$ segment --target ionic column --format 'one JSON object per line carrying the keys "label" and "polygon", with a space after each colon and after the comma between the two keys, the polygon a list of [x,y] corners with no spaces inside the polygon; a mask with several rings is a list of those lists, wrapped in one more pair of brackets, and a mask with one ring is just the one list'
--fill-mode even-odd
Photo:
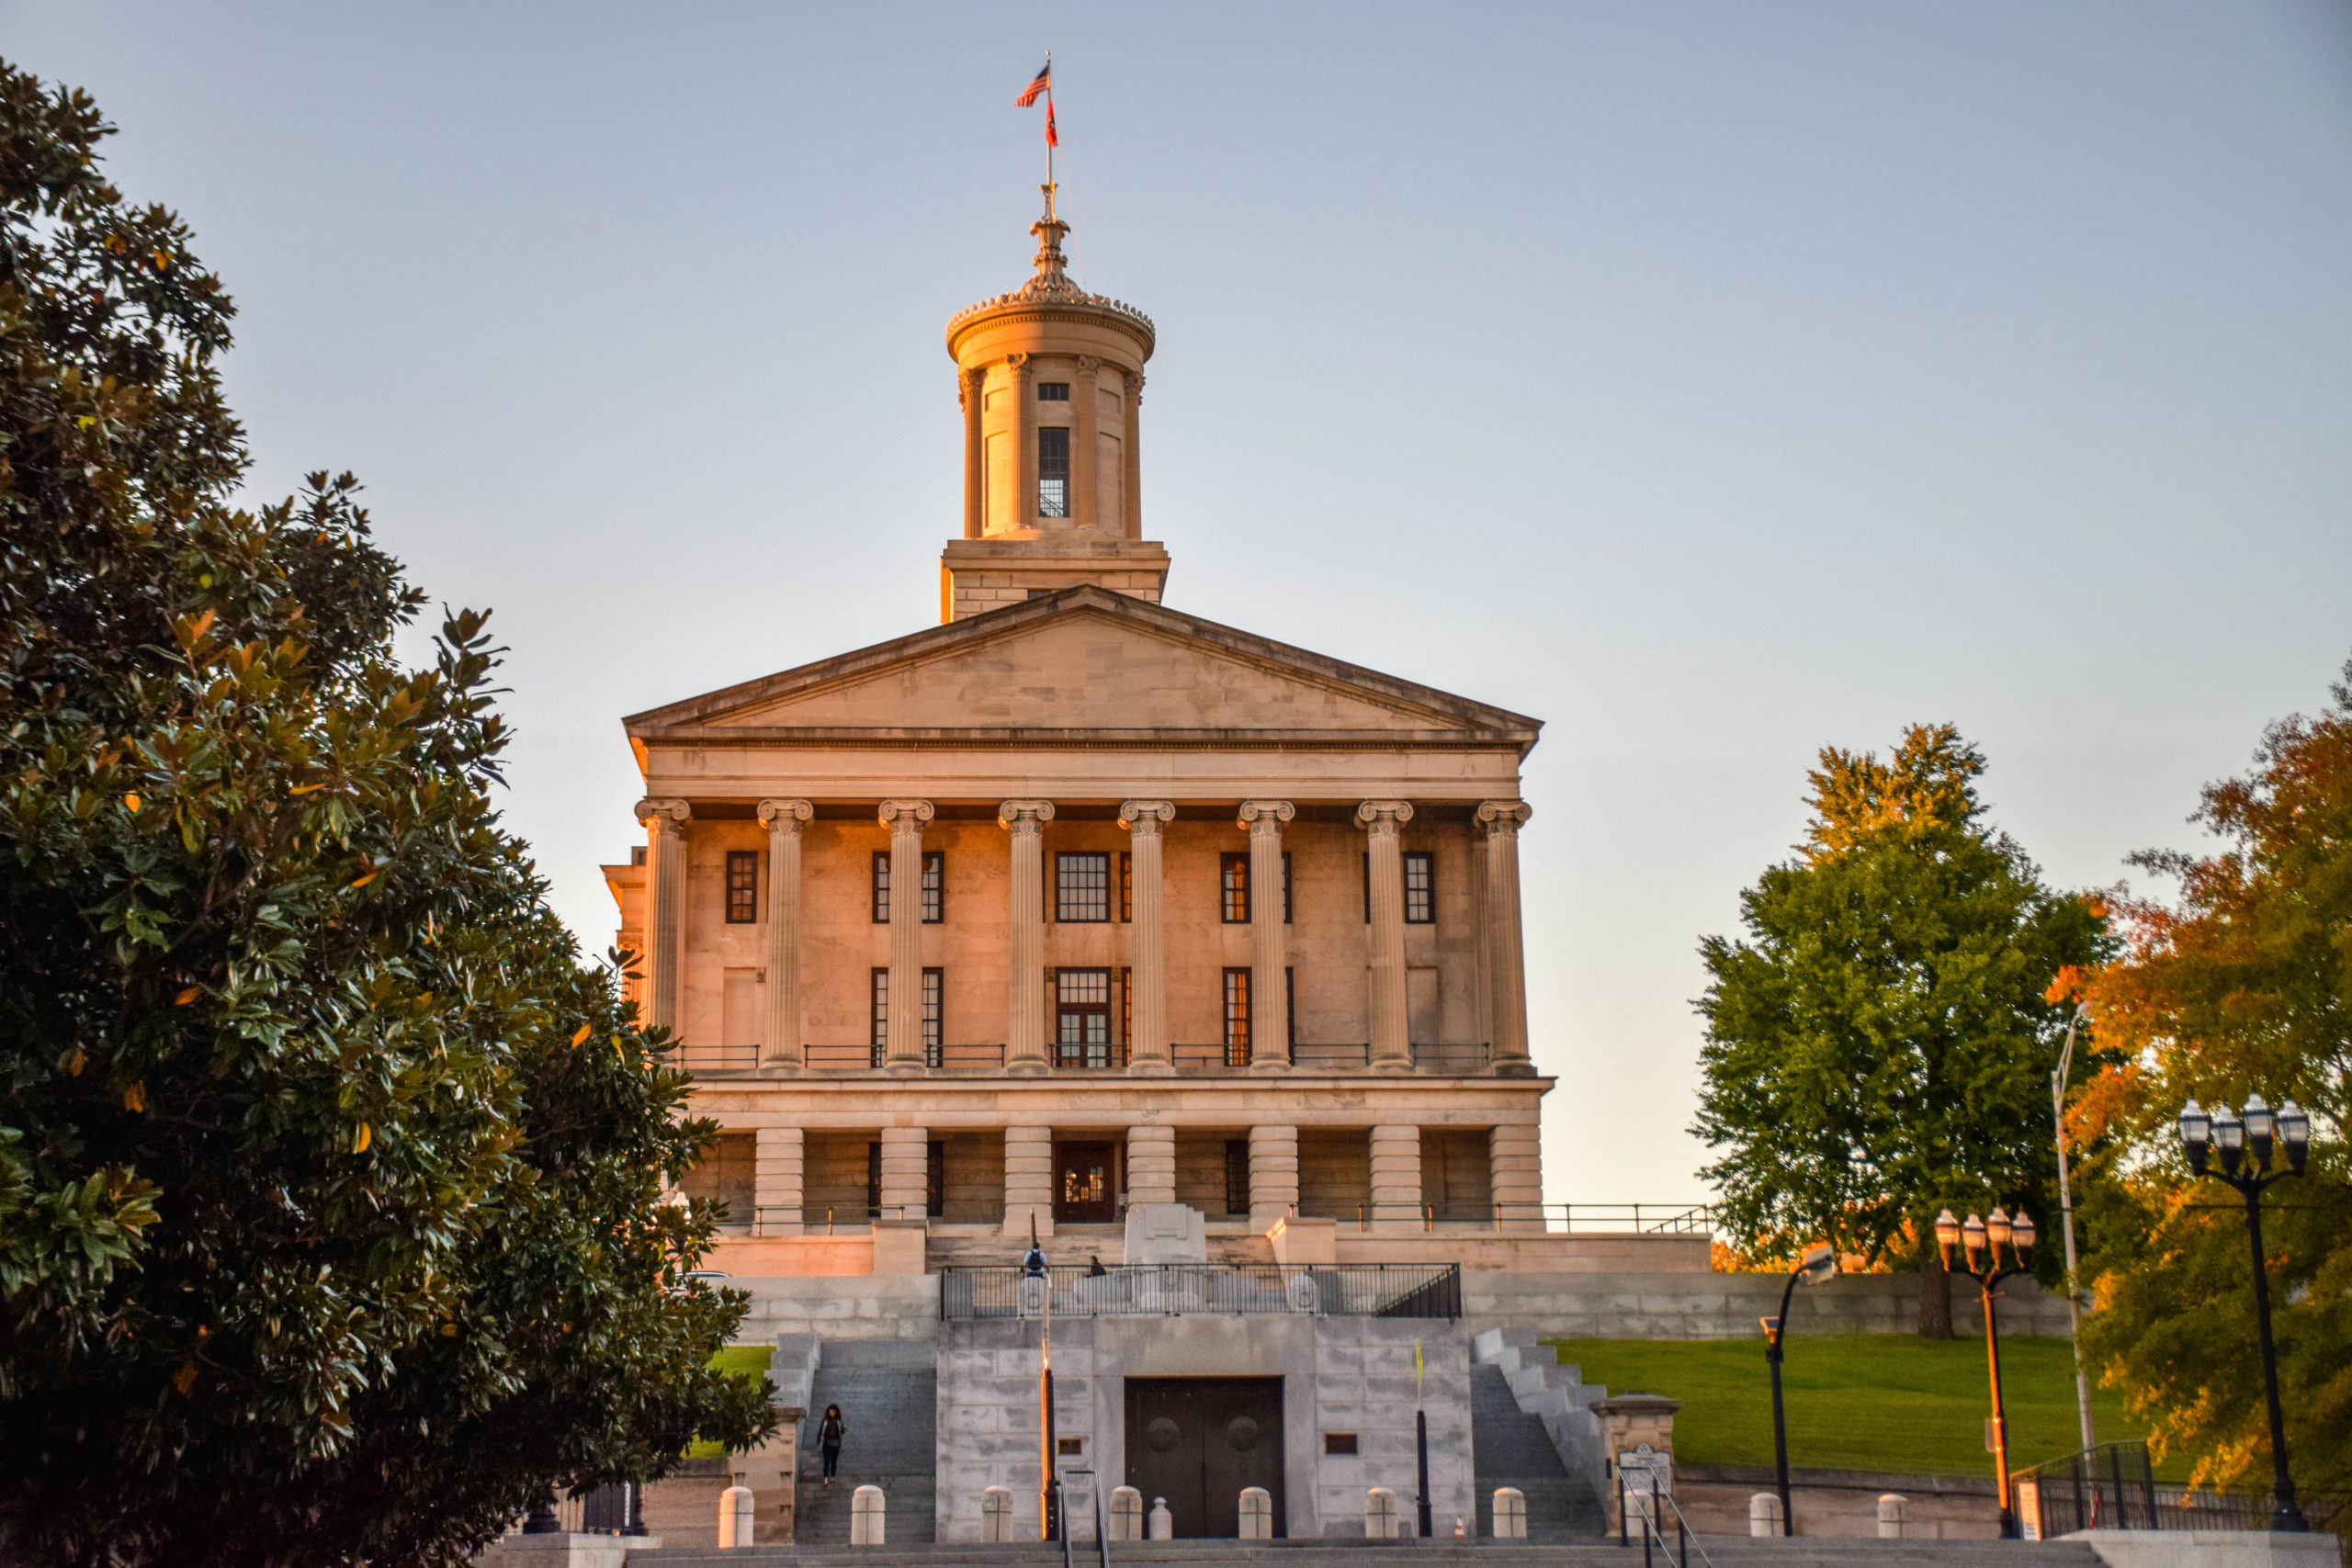
{"label": "ionic column", "polygon": [[880,1132],[880,1203],[882,1219],[920,1221],[925,1218],[928,1190],[928,1129],[921,1127],[884,1127]]}
{"label": "ionic column", "polygon": [[1080,356],[1077,381],[1073,387],[1071,477],[1073,492],[1069,511],[1074,526],[1098,525],[1097,488],[1098,373],[1102,361],[1093,356]]}
{"label": "ionic column", "polygon": [[1543,1192],[1539,1131],[1535,1123],[1532,1122],[1500,1124],[1491,1129],[1489,1145],[1490,1190],[1499,1230],[1527,1234],[1540,1234],[1544,1228],[1541,1207]]}
{"label": "ionic column", "polygon": [[890,832],[890,869],[889,967],[885,1070],[904,1074],[922,1071],[926,1065],[922,1038],[921,961],[922,826],[935,815],[933,804],[925,799],[893,799],[881,802],[878,819]]}
{"label": "ionic column", "polygon": [[1251,1126],[1249,1135],[1250,1219],[1252,1230],[1261,1232],[1293,1211],[1298,1201],[1298,1138],[1295,1125]]}
{"label": "ionic column", "polygon": [[765,987],[759,1065],[763,1071],[795,1074],[803,1066],[802,1017],[799,990],[799,959],[801,916],[801,828],[813,815],[813,804],[804,799],[769,799],[759,802],[757,816],[769,833],[766,928],[764,935]]}
{"label": "ionic column", "polygon": [[685,909],[686,862],[683,826],[692,816],[686,800],[648,798],[638,802],[634,812],[649,829],[646,972],[644,1024],[677,1032],[680,1028]]}
{"label": "ionic column", "polygon": [[763,1127],[755,1132],[755,1235],[795,1235],[801,1234],[805,1172],[803,1130],[797,1127]]}
{"label": "ionic column", "polygon": [[1130,539],[1141,539],[1141,491],[1139,480],[1139,407],[1145,378],[1139,370],[1125,375],[1125,438],[1123,445],[1125,477],[1123,509],[1124,522],[1123,536]]}
{"label": "ionic column", "polygon": [[1038,513],[1038,479],[1035,435],[1035,370],[1033,357],[1024,352],[1008,355],[1014,409],[1016,496],[1008,526],[1022,529],[1036,529],[1042,525]]}
{"label": "ionic column", "polygon": [[1004,1131],[1005,1173],[1004,1231],[1007,1236],[1026,1237],[1034,1219],[1038,1236],[1053,1235],[1053,1165],[1051,1127],[1035,1125],[1010,1125]]}
{"label": "ionic column", "polygon": [[1366,800],[1357,808],[1356,820],[1366,829],[1369,874],[1370,1064],[1395,1072],[1412,1067],[1404,924],[1401,828],[1414,815],[1410,803],[1400,800]]}
{"label": "ionic column", "polygon": [[1420,1129],[1417,1126],[1374,1126],[1370,1133],[1370,1203],[1374,1228],[1396,1234],[1421,1229],[1422,1183],[1420,1159]]}
{"label": "ionic column", "polygon": [[1148,1124],[1130,1127],[1127,1136],[1127,1189],[1130,1204],[1164,1204],[1175,1202],[1175,1150],[1174,1129],[1169,1125]]}
{"label": "ionic column", "polygon": [[1532,808],[1522,800],[1489,800],[1479,805],[1474,817],[1486,831],[1486,912],[1493,1034],[1490,1045],[1492,1069],[1499,1076],[1532,1077],[1527,1030],[1523,948],[1517,836],[1519,828],[1532,817]]}
{"label": "ionic column", "polygon": [[968,540],[983,537],[986,528],[984,407],[986,370],[985,367],[958,374],[958,398],[966,424],[965,536]]}
{"label": "ionic column", "polygon": [[1285,985],[1286,947],[1283,911],[1282,825],[1295,817],[1295,807],[1288,801],[1250,800],[1240,803],[1238,820],[1250,832],[1252,960],[1250,1010],[1250,1064],[1253,1070],[1280,1073],[1289,1066]]}
{"label": "ionic column", "polygon": [[1044,886],[1041,827],[1055,815],[1052,802],[1042,800],[1008,800],[1000,805],[999,822],[1011,835],[1011,873],[1009,880],[1009,1010],[1005,1066],[1016,1074],[1042,1074],[1047,1069],[1044,979]]}
{"label": "ionic column", "polygon": [[1133,1034],[1130,1051],[1130,1073],[1146,1076],[1164,1075],[1172,1071],[1167,1020],[1162,845],[1161,825],[1172,819],[1175,807],[1169,801],[1130,800],[1119,807],[1119,820],[1130,831],[1132,883],[1131,969]]}

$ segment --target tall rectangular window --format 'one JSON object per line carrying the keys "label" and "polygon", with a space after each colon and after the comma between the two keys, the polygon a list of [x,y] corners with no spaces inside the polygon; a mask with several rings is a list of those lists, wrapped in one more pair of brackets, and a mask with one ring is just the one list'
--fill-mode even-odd
{"label": "tall rectangular window", "polygon": [[926,923],[943,923],[944,891],[944,852],[925,852],[922,858],[922,922]]}
{"label": "tall rectangular window", "polygon": [[1363,852],[1361,863],[1362,874],[1362,904],[1363,923],[1370,922],[1371,904],[1369,868],[1369,852]]}
{"label": "tall rectangular window", "polygon": [[1294,1055],[1296,1044],[1296,1021],[1295,968],[1286,966],[1284,970],[1285,1010],[1285,1045]]}
{"label": "tall rectangular window", "polygon": [[944,1142],[941,1140],[929,1140],[926,1150],[926,1212],[930,1218],[944,1218]]}
{"label": "tall rectangular window", "polygon": [[757,917],[757,897],[759,852],[728,852],[726,858],[726,923],[755,923]]}
{"label": "tall rectangular window", "polygon": [[1037,466],[1038,482],[1037,514],[1042,517],[1060,518],[1069,516],[1069,481],[1070,474],[1069,431],[1067,427],[1041,426],[1037,430]]}
{"label": "tall rectangular window", "polygon": [[889,989],[889,970],[886,967],[876,967],[871,970],[870,993],[871,1033],[870,1044],[872,1066],[877,1068],[884,1063],[888,1043]]}
{"label": "tall rectangular window", "polygon": [[1056,856],[1056,920],[1063,922],[1104,922],[1110,920],[1110,856],[1104,852],[1057,852]]}
{"label": "tall rectangular window", "polygon": [[1290,852],[1283,852],[1281,856],[1283,918],[1284,925],[1292,923],[1293,918],[1292,880],[1292,857]]}
{"label": "tall rectangular window", "polygon": [[890,853],[887,851],[875,851],[872,855],[871,919],[874,924],[888,924],[890,917]]}
{"label": "tall rectangular window", "polygon": [[944,1036],[944,971],[938,967],[926,967],[922,971],[922,1040],[927,1066],[935,1068],[940,1067]]}
{"label": "tall rectangular window", "polygon": [[1220,855],[1222,918],[1224,923],[1249,923],[1250,916],[1250,858],[1247,852],[1225,852]]}
{"label": "tall rectangular window", "polygon": [[877,1141],[869,1141],[867,1147],[867,1210],[869,1218],[878,1216],[881,1209],[881,1144]]}
{"label": "tall rectangular window", "polygon": [[1056,975],[1057,1061],[1060,1066],[1102,1068],[1111,1066],[1110,973],[1107,969],[1079,969],[1064,967]]}
{"label": "tall rectangular window", "polygon": [[1250,1065],[1251,1012],[1250,985],[1252,973],[1249,967],[1227,967],[1223,972],[1224,999],[1224,1038],[1227,1066],[1244,1066]]}
{"label": "tall rectangular window", "polygon": [[1129,924],[1133,919],[1133,863],[1131,852],[1121,852],[1119,855],[1118,874],[1119,897],[1119,921]]}
{"label": "tall rectangular window", "polygon": [[1249,1142],[1247,1138],[1227,1139],[1225,1145],[1225,1202],[1227,1214],[1247,1214],[1250,1210],[1250,1190]]}
{"label": "tall rectangular window", "polygon": [[1430,924],[1434,922],[1434,876],[1433,855],[1430,852],[1408,852],[1402,855],[1405,907],[1404,919],[1408,924]]}

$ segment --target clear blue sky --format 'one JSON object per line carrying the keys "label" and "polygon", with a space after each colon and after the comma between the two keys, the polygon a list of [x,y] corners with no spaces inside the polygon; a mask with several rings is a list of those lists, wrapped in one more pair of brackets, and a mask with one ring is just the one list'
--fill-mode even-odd
{"label": "clear blue sky", "polygon": [[617,716],[932,624],[939,544],[959,527],[960,433],[944,320],[1024,276],[1041,153],[1037,117],[1010,100],[1052,49],[1079,276],[1158,319],[1143,453],[1148,526],[1174,554],[1170,600],[1184,609],[1544,717],[1525,843],[1533,1035],[1552,1095],[1546,1170],[1555,1200],[1695,1199],[1696,942],[1736,926],[1737,892],[1799,835],[1804,770],[1819,745],[1885,746],[1906,721],[1951,719],[1989,752],[1995,813],[2063,885],[2109,885],[2135,847],[2188,844],[2197,787],[2244,766],[2266,720],[2316,705],[2352,648],[2352,9],[2342,4],[992,6],[0,3],[0,52],[94,92],[119,124],[117,182],[182,210],[242,306],[228,387],[252,430],[259,496],[345,467],[368,482],[381,538],[438,600],[496,607],[520,726],[511,811],[582,938],[601,951],[614,918],[594,866],[626,852],[638,788]]}

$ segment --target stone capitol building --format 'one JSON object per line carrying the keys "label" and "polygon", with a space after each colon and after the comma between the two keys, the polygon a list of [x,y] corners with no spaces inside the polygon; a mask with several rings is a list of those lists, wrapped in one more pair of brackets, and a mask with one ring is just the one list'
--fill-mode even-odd
{"label": "stone capitol building", "polygon": [[[695,1110],[724,1131],[684,1190],[727,1204],[728,1224],[707,1264],[755,1296],[752,1324],[837,1371],[861,1365],[927,1383],[933,1465],[890,1501],[892,1539],[992,1539],[990,1489],[1011,1495],[1014,1531],[1036,1539],[1040,1465],[1035,1371],[989,1380],[1005,1354],[1040,1354],[1035,1325],[989,1318],[985,1286],[1040,1237],[1057,1273],[1169,1261],[1261,1268],[1276,1312],[1088,1307],[1083,1277],[1053,1304],[1054,1363],[1083,1386],[1057,1427],[1063,1461],[1168,1497],[1179,1534],[1234,1534],[1234,1479],[1260,1461],[1280,1534],[1362,1533],[1367,1486],[1403,1484],[1410,1515],[1413,1410],[1332,1382],[1426,1365],[1435,1502],[1483,1534],[1488,1502],[1470,1496],[1469,1348],[1458,1283],[1483,1271],[1705,1269],[1705,1235],[1571,1235],[1544,1206],[1538,1107],[1552,1085],[1530,1053],[1518,844],[1532,817],[1520,783],[1539,720],[1189,615],[1165,602],[1170,552],[1146,532],[1141,399],[1157,329],[1145,313],[1072,280],[1049,186],[1032,277],[948,321],[964,440],[964,516],[940,556],[940,625],[650,710],[624,721],[644,783],[642,847],[605,870],[642,1018],[676,1032]],[[1259,1460],[1217,1449],[1199,1484],[1150,1467],[1203,1431],[1260,1432]],[[1446,1312],[1421,1311],[1441,1269],[1454,1281]],[[1343,1306],[1340,1280],[1387,1294]]]}

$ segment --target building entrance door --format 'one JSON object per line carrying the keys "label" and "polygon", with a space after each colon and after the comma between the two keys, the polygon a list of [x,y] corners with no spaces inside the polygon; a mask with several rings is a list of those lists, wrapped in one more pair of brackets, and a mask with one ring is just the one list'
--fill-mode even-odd
{"label": "building entrance door", "polygon": [[1286,1537],[1282,1378],[1131,1378],[1125,1381],[1125,1483],[1139,1490],[1148,1509],[1154,1497],[1165,1497],[1176,1538],[1238,1538],[1240,1490],[1252,1485],[1266,1488],[1272,1498],[1274,1535]]}
{"label": "building entrance door", "polygon": [[1116,1146],[1109,1142],[1064,1142],[1056,1144],[1055,1216],[1057,1223],[1108,1224],[1117,1221],[1114,1184]]}

